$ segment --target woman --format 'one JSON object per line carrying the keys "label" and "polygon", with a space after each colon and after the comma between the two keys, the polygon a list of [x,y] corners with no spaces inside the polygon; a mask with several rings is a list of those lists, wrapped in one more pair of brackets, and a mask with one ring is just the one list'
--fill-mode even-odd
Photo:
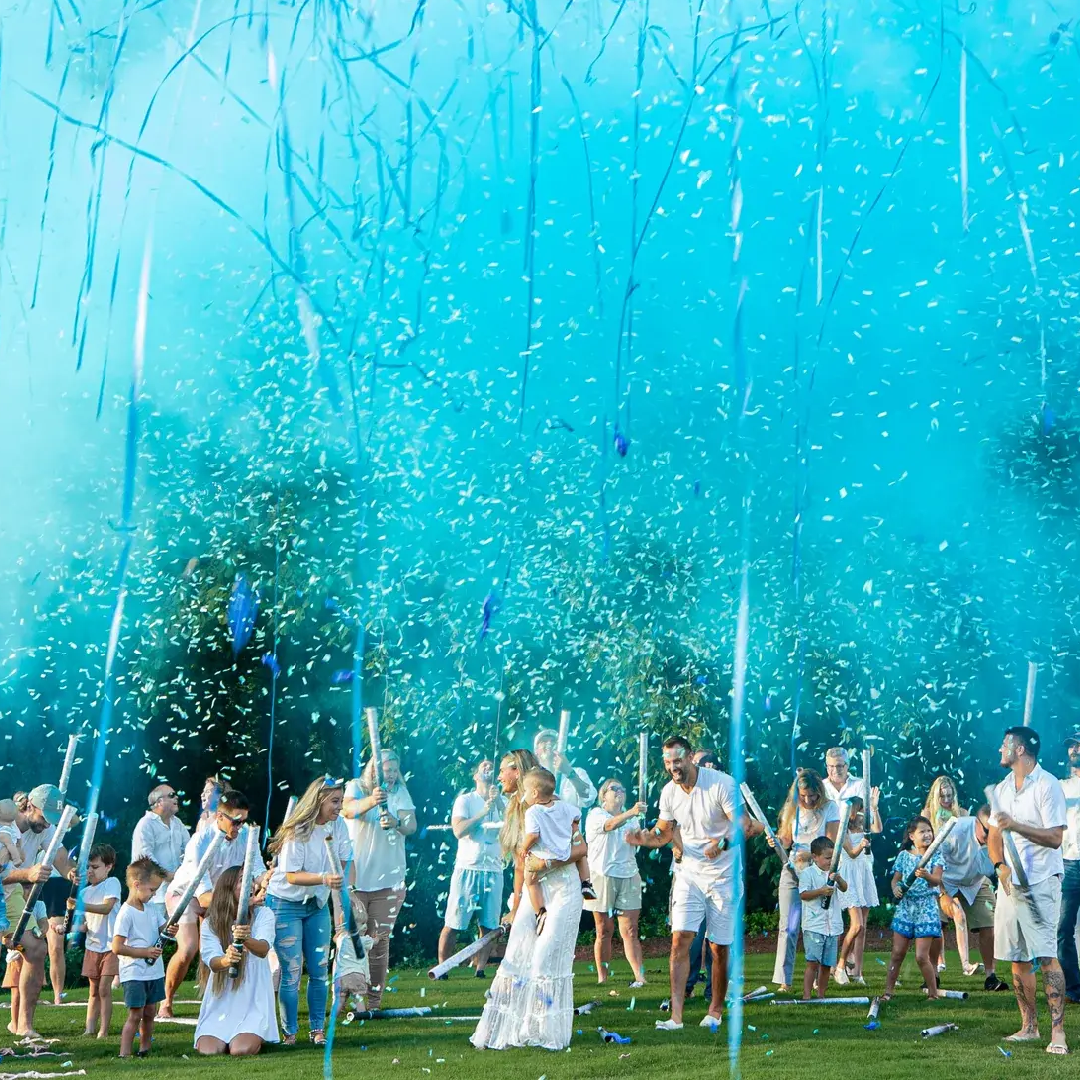
{"label": "woman", "polygon": [[640,827],[639,816],[645,814],[646,808],[642,802],[625,811],[626,788],[616,780],[608,778],[599,790],[599,805],[590,810],[586,820],[586,836],[589,862],[597,895],[597,900],[586,901],[585,907],[593,912],[596,928],[594,953],[598,984],[603,985],[607,981],[610,967],[615,919],[617,914],[621,939],[634,975],[631,988],[640,988],[646,984],[638,925],[641,907],[642,885],[636,862],[636,851],[625,839],[626,833]]}
{"label": "woman", "polygon": [[281,967],[280,997],[284,1028],[284,1045],[295,1045],[298,1026],[298,997],[303,966],[308,972],[307,992],[309,1039],[317,1045],[323,1045],[327,994],[328,955],[331,937],[331,913],[328,905],[331,889],[340,889],[344,879],[333,871],[327,840],[331,843],[342,867],[353,857],[348,832],[340,818],[344,794],[343,781],[325,777],[312,783],[275,835],[268,848],[275,859],[266,902],[276,916],[276,951]]}
{"label": "woman", "polygon": [[219,800],[222,794],[233,789],[231,784],[223,778],[217,775],[211,775],[206,778],[200,798],[201,812],[196,824],[195,835],[210,825],[214,824]]}
{"label": "woman", "polygon": [[[503,758],[498,778],[509,801],[500,840],[505,857],[514,859],[514,885],[509,917],[511,929],[503,961],[489,991],[480,1021],[470,1040],[478,1048],[504,1049],[509,1047],[536,1046],[559,1051],[569,1046],[573,1025],[573,960],[583,899],[576,869],[571,862],[533,860],[529,868],[544,872],[541,882],[547,913],[544,933],[537,938],[534,913],[523,885],[525,865],[520,852],[524,837],[524,805],[520,782],[527,771],[537,766],[535,757],[528,750],[515,750]],[[586,851],[579,834],[571,854],[573,859]]]}
{"label": "woman", "polygon": [[[968,816],[969,811],[959,806],[957,785],[948,775],[941,775],[933,782],[922,811],[921,816],[930,821],[935,834],[951,818]],[[969,934],[966,915],[958,898],[949,897],[942,889],[938,897],[938,902],[943,918],[954,920],[957,948],[965,976],[972,976],[978,972],[980,966],[970,961]],[[931,943],[932,956],[938,972],[946,971],[943,946],[944,939],[942,935]]]}
{"label": "woman", "polygon": [[359,779],[351,780],[346,787],[343,814],[350,822],[349,829],[353,852],[352,882],[367,913],[367,934],[375,941],[368,954],[370,966],[370,985],[365,1006],[371,1011],[380,1007],[388,972],[390,938],[405,895],[406,859],[404,838],[416,832],[415,805],[400,775],[400,761],[396,752],[384,749],[382,755],[383,788],[376,785],[373,759],[368,762]]}
{"label": "woman", "polygon": [[793,867],[797,860],[808,859],[811,842],[821,836],[826,835],[835,842],[839,825],[839,809],[828,797],[821,776],[812,769],[799,770],[780,814],[777,832],[778,839],[789,852],[789,863],[782,869],[778,889],[779,929],[773,979],[783,993],[789,992],[792,983],[801,919],[801,906],[797,873]]}
{"label": "woman", "polygon": [[[203,994],[194,1040],[196,1051],[205,1055],[248,1056],[258,1054],[265,1042],[276,1043],[279,1039],[271,974],[267,956],[275,939],[275,915],[261,904],[261,897],[253,895],[250,924],[236,924],[242,880],[242,867],[232,867],[223,871],[216,885],[200,931],[200,978]],[[229,975],[228,968],[237,964],[239,972],[235,979]],[[243,943],[237,948],[233,940],[239,940]]]}

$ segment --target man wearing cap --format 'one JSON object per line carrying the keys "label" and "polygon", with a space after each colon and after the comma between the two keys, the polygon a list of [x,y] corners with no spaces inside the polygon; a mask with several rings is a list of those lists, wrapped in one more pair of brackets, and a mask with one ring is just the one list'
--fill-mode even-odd
{"label": "man wearing cap", "polygon": [[1000,750],[1000,764],[1009,771],[1005,779],[992,789],[987,849],[999,883],[994,923],[995,957],[1012,964],[1014,989],[1022,1021],[1020,1030],[1006,1037],[1005,1042],[1027,1043],[1040,1041],[1033,961],[1038,960],[1052,1024],[1051,1040],[1045,1049],[1056,1056],[1069,1053],[1064,1030],[1065,978],[1057,958],[1056,932],[1060,916],[1063,867],[1061,849],[1066,823],[1066,802],[1060,781],[1038,765],[1040,738],[1030,727],[1013,727],[1006,730]]}
{"label": "man wearing cap", "polygon": [[1080,913],[1080,731],[1075,731],[1065,741],[1069,764],[1069,775],[1061,784],[1066,804],[1066,827],[1062,850],[1064,872],[1062,881],[1061,912],[1057,928],[1057,954],[1064,973],[1066,996],[1071,1003],[1080,1003],[1080,971],[1076,943],[1077,918]]}
{"label": "man wearing cap", "polygon": [[164,905],[166,891],[182,861],[190,837],[189,830],[177,819],[178,796],[172,784],[160,784],[149,793],[147,811],[137,824],[133,833],[131,847],[131,862],[146,856],[168,871],[168,876],[154,896],[154,902]]}
{"label": "man wearing cap", "polygon": [[583,810],[588,808],[596,801],[597,791],[585,770],[577,766],[566,756],[558,753],[558,731],[551,729],[541,729],[534,738],[534,753],[541,766],[554,774],[557,780],[557,795],[559,799]]}

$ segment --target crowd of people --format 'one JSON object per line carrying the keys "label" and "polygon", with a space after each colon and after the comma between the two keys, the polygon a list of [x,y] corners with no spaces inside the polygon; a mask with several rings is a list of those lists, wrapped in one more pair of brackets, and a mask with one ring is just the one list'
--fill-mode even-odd
{"label": "crowd of people", "polygon": [[[299,1034],[299,994],[306,971],[308,1039],[325,1044],[329,993],[342,963],[361,979],[348,985],[369,1010],[379,1009],[388,976],[390,939],[406,894],[406,841],[418,824],[397,754],[384,749],[354,780],[319,777],[291,807],[263,853],[248,840],[249,800],[218,775],[207,779],[193,833],[179,821],[176,787],[158,784],[133,834],[123,900],[115,849],[101,842],[89,848],[81,877],[57,829],[64,817],[65,797],[49,783],[0,802],[0,860],[6,945],[21,922],[27,927],[8,954],[4,983],[11,991],[11,1032],[31,1038],[47,963],[55,1002],[63,995],[65,936],[74,910],[85,934],[82,974],[89,984],[85,1034],[111,1039],[114,989],[121,989],[126,1013],[118,1038],[121,1058],[150,1053],[155,1019],[173,1018],[180,986],[197,961],[202,997],[194,1039],[199,1054],[255,1055],[267,1043],[295,1044]],[[636,859],[640,850],[671,847],[670,1013],[655,1026],[670,1033],[684,1029],[687,1000],[705,974],[705,1012],[699,1024],[715,1031],[723,1022],[736,911],[744,885],[743,840],[763,833],[782,864],[777,897],[779,920],[773,980],[779,993],[792,992],[800,937],[804,956],[802,997],[824,996],[829,984],[865,986],[863,963],[870,912],[881,903],[870,838],[882,833],[881,791],[850,775],[847,751],[828,750],[824,773],[799,769],[773,829],[749,813],[716,756],[675,735],[662,744],[664,783],[656,822],[648,827],[643,793],[628,807],[627,787],[615,776],[595,787],[587,771],[559,749],[559,732],[545,730],[526,748],[476,765],[472,789],[457,796],[450,819],[457,850],[438,951],[447,962],[474,924],[485,945],[471,958],[476,978],[485,980],[502,923],[510,929],[471,1042],[478,1048],[567,1047],[574,1025],[573,964],[584,909],[594,916],[596,981],[611,981],[613,937],[618,929],[634,988],[646,983],[639,928],[643,886]],[[883,1001],[895,993],[902,964],[911,946],[927,997],[939,997],[945,923],[954,923],[964,977],[982,974],[986,993],[1010,990],[995,965],[1007,964],[1022,1024],[1005,1042],[1037,1042],[1036,962],[1051,1015],[1050,1054],[1066,1054],[1065,1002],[1080,1002],[1076,926],[1080,905],[1080,731],[1067,741],[1071,775],[1062,783],[1039,765],[1040,739],[1030,727],[1007,730],[999,754],[1006,776],[970,814],[950,777],[935,780],[921,813],[909,820],[889,874],[892,944]],[[983,967],[970,959],[969,935],[974,935]],[[166,967],[162,947],[166,937],[177,943]],[[511,894],[504,905],[507,866],[513,870]]]}

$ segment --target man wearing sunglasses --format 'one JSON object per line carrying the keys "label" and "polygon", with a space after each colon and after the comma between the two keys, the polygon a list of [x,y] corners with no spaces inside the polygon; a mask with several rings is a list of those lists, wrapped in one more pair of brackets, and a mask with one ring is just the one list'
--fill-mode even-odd
{"label": "man wearing sunglasses", "polygon": [[[174,998],[199,950],[199,918],[209,904],[213,888],[221,874],[230,867],[243,865],[245,857],[245,844],[239,841],[241,828],[248,818],[249,806],[247,798],[240,791],[230,790],[223,793],[219,799],[212,826],[205,828],[188,842],[182,861],[166,891],[165,898],[166,910],[171,917],[177,902],[194,878],[200,861],[217,830],[225,835],[225,842],[219,846],[206,873],[201,881],[195,898],[180,917],[176,939],[178,949],[170,961],[166,974],[166,997],[157,1015],[166,1018],[173,1016]],[[257,880],[265,874],[266,868],[260,853],[256,851],[255,872]]]}
{"label": "man wearing sunglasses", "polygon": [[154,897],[154,902],[164,905],[166,891],[182,861],[190,836],[188,829],[178,819],[179,802],[177,793],[172,784],[160,784],[148,794],[148,809],[136,826],[132,836],[131,853],[132,863],[143,856],[148,857],[168,872],[168,876]]}

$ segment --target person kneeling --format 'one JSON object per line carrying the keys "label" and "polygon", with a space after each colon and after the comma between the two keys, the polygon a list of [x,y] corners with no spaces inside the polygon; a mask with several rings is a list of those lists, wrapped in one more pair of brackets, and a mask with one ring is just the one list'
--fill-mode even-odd
{"label": "person kneeling", "polygon": [[[200,931],[200,980],[203,990],[203,998],[195,1034],[195,1047],[199,1054],[244,1056],[258,1054],[265,1042],[279,1042],[279,1035],[272,978],[268,956],[275,937],[275,913],[262,905],[262,895],[253,895],[251,925],[236,924],[242,880],[242,867],[232,867],[222,873],[216,885]],[[230,976],[229,967],[236,965],[239,969],[236,978]],[[243,942],[238,948],[233,941]]]}
{"label": "person kneeling", "polygon": [[834,842],[824,835],[813,840],[810,847],[811,863],[798,873],[800,896],[802,903],[802,930],[806,961],[803,1000],[810,1000],[816,982],[818,998],[824,998],[832,967],[836,964],[839,943],[843,930],[841,907],[834,895],[836,891],[847,892],[847,883],[838,873],[829,873],[834,851]]}

